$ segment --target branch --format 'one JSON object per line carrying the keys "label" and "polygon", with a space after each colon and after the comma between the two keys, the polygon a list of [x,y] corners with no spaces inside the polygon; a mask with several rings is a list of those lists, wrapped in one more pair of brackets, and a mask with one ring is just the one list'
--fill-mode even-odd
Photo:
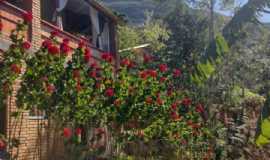
{"label": "branch", "polygon": [[270,11],[269,11],[265,9],[263,9],[262,12],[270,14]]}

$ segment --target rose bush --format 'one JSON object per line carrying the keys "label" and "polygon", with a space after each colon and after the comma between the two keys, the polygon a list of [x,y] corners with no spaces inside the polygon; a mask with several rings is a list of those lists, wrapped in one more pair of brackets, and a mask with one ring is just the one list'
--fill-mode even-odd
{"label": "rose bush", "polygon": [[[63,135],[70,143],[74,142],[72,139],[73,135],[78,138],[74,145],[80,145],[82,134],[88,134],[77,126],[83,126],[86,130],[90,123],[93,127],[103,131],[102,134],[93,134],[96,136],[106,135],[110,134],[114,138],[114,142],[110,145],[116,145],[117,150],[120,150],[126,154],[135,154],[124,149],[128,146],[142,144],[150,148],[153,143],[156,149],[164,150],[169,149],[172,155],[183,157],[210,158],[211,146],[209,142],[211,138],[211,134],[207,128],[207,122],[203,120],[204,107],[200,102],[196,101],[196,96],[183,87],[179,83],[175,88],[175,79],[182,81],[182,72],[180,68],[170,69],[166,64],[153,62],[153,57],[149,55],[144,55],[144,62],[136,61],[130,57],[123,57],[119,67],[115,67],[116,62],[112,53],[102,53],[99,61],[92,56],[92,50],[88,47],[84,41],[81,41],[76,49],[72,52],[68,39],[64,39],[60,44],[57,40],[57,31],[52,32],[50,38],[45,40],[39,50],[30,56],[25,56],[27,51],[30,47],[30,43],[26,41],[20,36],[20,32],[25,30],[26,24],[32,19],[30,14],[25,14],[24,22],[18,25],[18,29],[12,33],[11,37],[13,42],[9,49],[4,55],[4,65],[1,76],[1,85],[5,92],[1,92],[1,100],[5,99],[5,93],[9,93],[10,88],[16,79],[19,78],[19,74],[23,73],[21,80],[21,87],[17,95],[17,101],[18,107],[25,109],[38,109],[46,112],[47,116],[51,117],[55,116],[64,126],[67,125],[77,128],[74,132],[71,128],[64,127],[63,131]],[[161,156],[159,150],[143,150],[149,156]],[[93,142],[91,153],[94,154],[99,145]],[[89,141],[89,136],[85,135],[85,140],[88,145]],[[22,65],[26,66],[26,72],[22,72]],[[186,152],[181,152],[190,150],[194,153]],[[157,65],[148,65],[152,62]]]}

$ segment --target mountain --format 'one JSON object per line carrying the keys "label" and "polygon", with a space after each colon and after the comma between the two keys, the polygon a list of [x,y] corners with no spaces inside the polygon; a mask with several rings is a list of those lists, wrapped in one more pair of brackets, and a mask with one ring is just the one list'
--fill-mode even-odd
{"label": "mountain", "polygon": [[[164,17],[166,16],[180,4],[190,11],[191,12],[198,12],[195,10],[190,8],[188,5],[184,4],[182,0],[165,0],[167,1],[161,0],[157,1],[153,0],[99,0],[99,2],[111,9],[125,16],[125,19],[128,20],[129,24],[132,25],[141,25],[145,22],[146,18],[145,13],[148,12],[153,12],[155,16],[160,17]],[[218,18],[217,23],[219,23],[219,18],[222,21],[228,22],[231,18],[217,13],[216,15]],[[270,23],[265,23],[264,25],[268,28],[270,29]],[[207,16],[205,12],[201,12],[201,15],[203,15]]]}
{"label": "mountain", "polygon": [[145,13],[148,12],[153,12],[154,14],[155,15],[159,17],[163,17],[167,15],[171,11],[183,1],[179,0],[172,0],[160,1],[160,2],[152,0],[100,0],[101,3],[111,9],[117,12],[126,16],[126,18],[130,24],[135,25],[140,25],[144,23],[146,19]]}
{"label": "mountain", "polygon": [[145,16],[145,12],[154,10],[156,5],[155,4],[153,1],[149,0],[108,0],[102,0],[101,2],[106,6],[119,13],[125,15],[126,19],[128,20],[130,24],[135,24],[139,25],[144,23],[146,17]]}

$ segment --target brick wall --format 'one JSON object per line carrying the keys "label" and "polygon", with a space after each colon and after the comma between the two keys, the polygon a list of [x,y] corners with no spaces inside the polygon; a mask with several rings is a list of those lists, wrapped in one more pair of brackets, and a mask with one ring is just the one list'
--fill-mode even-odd
{"label": "brick wall", "polygon": [[[20,80],[17,80],[13,87],[13,91],[12,96],[8,97],[8,102],[5,111],[5,117],[0,117],[1,121],[5,121],[5,133],[9,140],[16,139],[20,142],[18,148],[10,148],[9,151],[12,155],[17,156],[17,160],[38,160],[47,159],[48,143],[48,139],[47,132],[48,124],[47,120],[38,119],[34,119],[30,117],[28,111],[19,111],[16,105],[16,100],[15,96],[20,86]],[[0,2],[0,17],[3,24],[3,28],[2,33],[0,36],[0,50],[6,50],[11,43],[9,37],[10,32],[16,27],[18,21],[22,21],[22,14],[24,10],[11,5],[5,2]],[[38,48],[41,44],[40,19],[40,0],[25,0],[25,8],[32,12],[33,16],[33,22],[29,29],[25,34],[27,40],[31,41],[34,50]],[[14,113],[20,113],[17,117],[13,117]],[[0,57],[2,56],[3,52],[0,52]]]}
{"label": "brick wall", "polygon": [[33,16],[32,25],[32,46],[36,49],[38,49],[40,46],[42,42],[41,36],[40,32],[41,34],[41,3],[40,1],[42,0],[33,0],[32,5],[32,12]]}
{"label": "brick wall", "polygon": [[[63,159],[64,155],[63,147],[62,130],[56,123],[46,120],[31,117],[28,111],[19,111],[16,105],[16,94],[20,86],[20,81],[18,79],[14,85],[14,89],[12,96],[8,97],[8,103],[5,110],[5,117],[1,116],[0,121],[5,121],[5,133],[10,140],[14,138],[20,141],[19,147],[17,148],[9,149],[10,153],[17,156],[17,160],[56,160]],[[33,13],[33,20],[31,25],[25,35],[26,39],[32,43],[32,51],[37,50],[41,44],[43,39],[48,38],[50,31],[55,28],[41,20],[41,0],[24,0],[24,8]],[[2,34],[0,36],[0,62],[2,53],[1,50],[6,51],[11,43],[9,37],[10,33],[17,25],[18,21],[22,21],[22,13],[25,11],[6,2],[0,2],[0,19],[2,20],[3,26]],[[71,39],[71,47],[75,48],[80,39],[79,38],[64,32],[61,32],[61,37],[58,42],[61,42],[63,37]],[[99,57],[101,50],[92,47],[94,56]],[[16,118],[12,116],[15,112],[21,112]],[[110,33],[115,36],[115,28],[113,28]],[[114,47],[115,51],[118,48]]]}

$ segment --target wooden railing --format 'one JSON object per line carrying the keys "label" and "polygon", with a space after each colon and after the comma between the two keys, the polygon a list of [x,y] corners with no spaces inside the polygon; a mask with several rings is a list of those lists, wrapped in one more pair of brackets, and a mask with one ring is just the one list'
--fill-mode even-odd
{"label": "wooden railing", "polygon": [[[70,40],[70,47],[74,49],[77,48],[78,44],[81,40],[85,40],[86,43],[87,41],[88,40],[81,37],[78,37],[72,34],[67,32],[60,29],[56,26],[50,23],[43,20],[41,20],[41,31],[42,39],[46,39],[49,38],[52,31],[57,31],[59,34],[57,41],[58,40],[61,44],[62,40],[62,39],[66,38]],[[89,43],[87,43],[87,46],[92,49],[93,55],[95,58],[99,59],[100,55],[105,51],[103,51],[95,47]]]}
{"label": "wooden railing", "polygon": [[[8,44],[10,43],[10,39],[9,37],[12,30],[16,29],[16,27],[18,23],[23,21],[23,15],[26,11],[11,4],[6,1],[0,1],[0,18],[3,24],[2,33],[0,36],[0,40],[3,42],[4,40]],[[56,26],[50,23],[43,20],[39,20],[41,21],[41,39],[43,40],[49,38],[51,32],[57,30],[59,34],[59,36],[58,40],[61,44],[63,38],[68,38],[70,41],[70,47],[74,49],[76,48],[79,42],[83,39],[87,42],[88,40],[81,37],[79,37],[67,32],[60,29]],[[100,56],[104,51],[88,43],[88,47],[92,49],[93,57],[100,60]],[[31,25],[25,33],[25,39],[31,42],[32,36],[32,30],[31,28],[36,26]]]}

